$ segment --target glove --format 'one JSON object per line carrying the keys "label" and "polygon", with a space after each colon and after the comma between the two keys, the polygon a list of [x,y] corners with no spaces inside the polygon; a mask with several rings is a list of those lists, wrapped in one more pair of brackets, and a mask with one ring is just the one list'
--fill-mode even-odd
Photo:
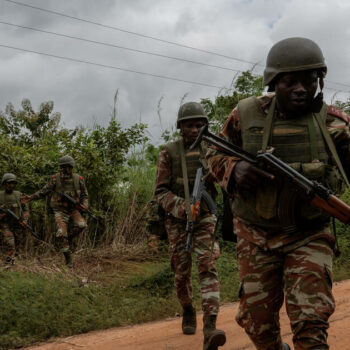
{"label": "glove", "polygon": [[263,180],[273,180],[275,176],[267,172],[256,167],[250,163],[244,160],[241,160],[235,165],[233,173],[234,180],[237,186],[242,188],[246,190],[255,190]]}

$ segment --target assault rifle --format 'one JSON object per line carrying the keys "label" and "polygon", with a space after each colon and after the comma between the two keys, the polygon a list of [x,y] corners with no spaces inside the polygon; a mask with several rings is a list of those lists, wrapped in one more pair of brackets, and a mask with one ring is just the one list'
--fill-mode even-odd
{"label": "assault rifle", "polygon": [[99,218],[93,214],[90,210],[82,205],[76,200],[67,194],[58,192],[56,191],[52,191],[54,192],[69,203],[73,205],[74,207],[80,211],[88,213],[88,215],[97,221],[99,220]]}
{"label": "assault rifle", "polygon": [[21,218],[15,214],[12,210],[0,207],[0,213],[4,214],[14,221],[14,222],[18,224],[22,227],[26,229],[37,239],[41,241],[32,228]]}
{"label": "assault rifle", "polygon": [[194,185],[190,201],[191,210],[192,214],[192,220],[187,219],[186,229],[187,237],[185,246],[185,250],[188,254],[191,248],[193,236],[194,228],[194,223],[196,222],[200,212],[200,206],[202,198],[206,203],[209,209],[210,213],[215,214],[217,213],[216,205],[214,201],[206,190],[205,183],[202,178],[204,177],[203,171],[203,167],[197,169]]}
{"label": "assault rifle", "polygon": [[310,180],[289,166],[272,154],[272,148],[267,152],[259,152],[256,156],[225,140],[209,132],[208,125],[204,125],[200,131],[197,139],[189,149],[195,148],[203,140],[210,144],[216,146],[219,151],[227,155],[239,158],[282,179],[284,184],[279,197],[278,210],[278,217],[284,232],[291,234],[298,231],[295,212],[297,200],[301,198],[309,202],[311,206],[322,209],[332,216],[344,223],[350,223],[350,207],[338,198],[327,188],[318,182]]}

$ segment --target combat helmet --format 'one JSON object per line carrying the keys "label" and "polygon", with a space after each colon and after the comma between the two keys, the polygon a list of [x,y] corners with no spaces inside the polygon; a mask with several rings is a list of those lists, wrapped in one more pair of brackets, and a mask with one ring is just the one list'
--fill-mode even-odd
{"label": "combat helmet", "polygon": [[75,163],[74,159],[70,156],[68,155],[64,155],[66,156],[62,156],[59,160],[59,164],[60,166],[67,165],[71,165],[69,166],[74,167]]}
{"label": "combat helmet", "polygon": [[203,107],[200,103],[194,102],[187,102],[180,106],[178,113],[177,122],[177,127],[179,130],[181,122],[191,119],[204,119],[208,124],[208,118]]}
{"label": "combat helmet", "polygon": [[269,85],[269,91],[273,91],[271,84],[273,80],[278,74],[282,73],[300,71],[314,69],[320,69],[322,72],[322,78],[325,77],[327,71],[327,67],[321,50],[315,42],[309,39],[300,37],[291,37],[277,42],[270,50],[267,57],[263,80],[265,86]]}
{"label": "combat helmet", "polygon": [[2,178],[2,180],[1,184],[3,185],[7,182],[10,181],[16,182],[17,184],[17,179],[16,175],[15,175],[12,173],[5,173]]}

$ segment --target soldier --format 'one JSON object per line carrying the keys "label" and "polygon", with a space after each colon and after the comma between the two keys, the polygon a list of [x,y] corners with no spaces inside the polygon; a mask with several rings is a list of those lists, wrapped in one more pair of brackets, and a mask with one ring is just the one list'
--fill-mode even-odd
{"label": "soldier", "polygon": [[[158,160],[155,190],[155,198],[159,204],[166,212],[165,226],[167,231],[172,265],[175,272],[175,286],[178,298],[183,308],[182,330],[184,334],[194,334],[196,330],[196,311],[192,304],[193,299],[192,292],[191,276],[192,258],[185,250],[186,236],[187,204],[189,200],[185,195],[186,180],[188,177],[189,194],[192,190],[197,168],[207,165],[205,161],[206,146],[202,144],[194,150],[189,150],[189,146],[197,139],[199,128],[208,123],[208,119],[202,106],[194,101],[182,105],[178,111],[177,127],[181,132],[181,139],[167,144],[160,153]],[[216,329],[216,321],[219,308],[219,285],[218,276],[215,264],[215,254],[211,254],[211,250],[216,222],[216,216],[210,213],[207,206],[202,201],[199,218],[194,226],[194,233],[192,245],[196,258],[202,302],[203,316],[204,350],[215,350],[226,342],[225,332]],[[216,189],[212,183],[206,187],[213,196]]]}
{"label": "soldier", "polygon": [[[58,240],[60,249],[64,255],[66,264],[70,267],[72,266],[71,256],[70,239],[79,234],[88,227],[86,221],[82,216],[81,213],[70,203],[61,196],[60,193],[67,194],[79,202],[82,207],[88,209],[88,194],[83,177],[73,172],[73,168],[75,163],[72,157],[67,155],[59,158],[60,172],[52,176],[48,184],[43,187],[43,189],[31,195],[24,198],[24,202],[40,199],[48,195],[51,195],[50,206],[53,210],[57,229],[56,236]],[[70,218],[73,223],[73,234],[68,234],[68,225]]]}
{"label": "soldier", "polygon": [[[270,180],[268,174],[239,158],[226,156],[216,150],[209,150],[207,157],[212,172],[226,192],[233,195],[234,231],[238,237],[237,252],[240,281],[240,307],[235,319],[245,330],[258,350],[274,350],[291,349],[280,338],[279,313],[285,295],[287,312],[290,319],[295,349],[328,349],[327,340],[328,320],[335,308],[332,292],[332,262],[335,239],[330,230],[329,216],[300,199],[296,213],[299,231],[295,234],[284,233],[279,221],[277,200],[284,184],[277,178]],[[276,156],[309,178],[323,183],[339,196],[350,172],[350,142],[349,117],[336,107],[324,104],[322,94],[323,82],[327,69],[322,52],[316,43],[306,38],[288,38],[275,44],[269,52],[264,73],[264,83],[273,94],[259,97],[251,97],[240,101],[230,115],[221,131],[220,136],[254,154],[261,150],[266,151],[268,146],[273,147]],[[321,92],[315,95],[319,85]]]}
{"label": "soldier", "polygon": [[[0,191],[0,207],[8,209],[12,211],[26,223],[29,217],[29,212],[27,206],[21,202],[21,198],[22,194],[18,191],[15,191],[14,189],[17,183],[17,179],[15,175],[11,173],[5,173],[2,178],[1,184],[5,187],[5,191]],[[3,239],[3,243],[6,248],[5,255],[5,266],[9,266],[14,264],[14,259],[16,251],[15,238],[19,235],[19,231],[24,228],[20,227],[20,223],[13,222],[13,219],[9,218],[6,214],[0,214],[0,231],[2,235]]]}

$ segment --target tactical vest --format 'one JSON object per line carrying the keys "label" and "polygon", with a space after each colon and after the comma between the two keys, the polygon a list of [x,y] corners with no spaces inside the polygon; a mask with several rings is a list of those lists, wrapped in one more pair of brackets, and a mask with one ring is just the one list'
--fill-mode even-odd
{"label": "tactical vest", "polygon": [[4,191],[0,191],[0,206],[4,206],[4,207],[13,211],[17,216],[21,217],[23,213],[22,206],[20,200],[21,193],[18,191],[14,191],[10,194],[8,194]]}
{"label": "tactical vest", "polygon": [[[240,101],[237,107],[241,126],[242,148],[256,155],[263,147],[263,143],[274,148],[273,154],[310,179],[316,180],[331,188],[337,194],[344,188],[341,176],[335,166],[331,165],[331,160],[327,152],[327,146],[314,115],[310,113],[294,118],[283,119],[277,118],[273,110],[272,123],[269,130],[266,114],[255,96],[247,99]],[[264,180],[255,193],[237,189],[233,203],[233,212],[240,217],[250,223],[266,229],[279,230],[281,229],[277,215],[278,200],[281,189],[285,184],[277,180],[273,183]],[[298,204],[298,220],[302,226],[309,227],[311,222],[319,223],[328,221],[329,216],[322,211],[312,207],[308,203],[301,201]],[[325,103],[320,113],[321,119],[325,123],[328,108]]]}
{"label": "tactical vest", "polygon": [[[79,202],[81,193],[80,186],[80,176],[74,172],[72,175],[72,179],[70,180],[62,181],[61,178],[60,173],[55,175],[56,189],[55,187],[55,192],[67,194]],[[56,209],[65,209],[69,207],[69,203],[61,198],[57,193],[53,193],[51,197],[50,204],[51,208]]]}
{"label": "tactical vest", "polygon": [[[184,185],[181,162],[180,147],[180,140],[169,143],[163,147],[168,151],[172,161],[172,165],[171,174],[172,172],[170,188],[173,193],[180,197],[185,198]],[[193,188],[197,169],[201,167],[208,170],[208,167],[205,159],[205,155],[207,150],[207,146],[202,142],[199,146],[192,150],[190,150],[185,148],[185,156],[187,168],[189,187],[190,195],[192,192]],[[207,190],[214,200],[216,196],[216,192],[214,184],[210,183],[207,183]],[[207,206],[203,204],[204,208]]]}

